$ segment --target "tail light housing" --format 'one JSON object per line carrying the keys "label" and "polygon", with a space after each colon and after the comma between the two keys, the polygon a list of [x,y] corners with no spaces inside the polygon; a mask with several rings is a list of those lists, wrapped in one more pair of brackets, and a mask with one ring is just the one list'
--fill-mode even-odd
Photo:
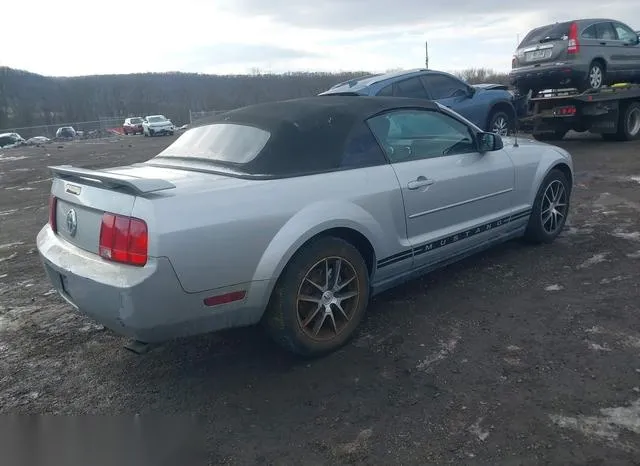
{"label": "tail light housing", "polygon": [[572,22],[569,28],[568,41],[567,54],[577,54],[580,49],[580,45],[578,37],[578,28],[576,22]]}
{"label": "tail light housing", "polygon": [[148,230],[146,222],[136,218],[109,213],[104,213],[102,219],[100,231],[99,250],[99,255],[105,259],[116,262],[137,266],[143,266],[147,263],[148,257]]}
{"label": "tail light housing", "polygon": [[512,69],[516,68],[516,58],[515,54],[512,58],[512,63],[511,61]]}
{"label": "tail light housing", "polygon": [[53,232],[57,232],[57,218],[56,213],[57,203],[57,199],[54,195],[50,195],[49,200],[49,218],[48,222]]}

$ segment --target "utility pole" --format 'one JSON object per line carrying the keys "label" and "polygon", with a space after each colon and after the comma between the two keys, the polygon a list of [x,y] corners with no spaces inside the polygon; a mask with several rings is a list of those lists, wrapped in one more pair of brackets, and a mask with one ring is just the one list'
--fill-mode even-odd
{"label": "utility pole", "polygon": [[426,69],[429,69],[429,62],[428,45],[428,41],[425,41],[425,65]]}

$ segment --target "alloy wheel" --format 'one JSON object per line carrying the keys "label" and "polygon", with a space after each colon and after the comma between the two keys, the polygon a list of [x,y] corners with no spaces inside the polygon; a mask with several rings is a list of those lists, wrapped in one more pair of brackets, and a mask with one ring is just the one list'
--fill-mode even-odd
{"label": "alloy wheel", "polygon": [[498,116],[494,121],[491,130],[495,133],[501,136],[507,136],[509,128],[508,122],[506,118],[502,116]]}
{"label": "alloy wheel", "polygon": [[566,190],[562,182],[558,180],[554,180],[546,188],[543,195],[540,215],[542,227],[547,234],[553,234],[563,225],[567,212],[567,195]]}
{"label": "alloy wheel", "polygon": [[603,78],[602,71],[600,67],[596,65],[591,68],[589,74],[589,83],[592,89],[599,89],[602,85]]}
{"label": "alloy wheel", "polygon": [[360,285],[355,267],[346,259],[339,257],[329,257],[319,261],[309,268],[299,288],[297,298],[297,318],[301,329],[310,338],[317,341],[325,341],[333,339],[343,331],[353,316],[358,306],[361,294]]}

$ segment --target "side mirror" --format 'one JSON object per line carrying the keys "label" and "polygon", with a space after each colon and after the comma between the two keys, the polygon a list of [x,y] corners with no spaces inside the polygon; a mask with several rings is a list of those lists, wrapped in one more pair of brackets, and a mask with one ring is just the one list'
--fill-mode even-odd
{"label": "side mirror", "polygon": [[484,133],[479,133],[478,138],[479,152],[482,153],[500,150],[504,147],[504,145],[501,137],[497,134],[489,132],[482,132]]}
{"label": "side mirror", "polygon": [[472,87],[473,86],[468,86],[468,91],[467,93],[469,97],[473,97],[476,91],[476,88]]}

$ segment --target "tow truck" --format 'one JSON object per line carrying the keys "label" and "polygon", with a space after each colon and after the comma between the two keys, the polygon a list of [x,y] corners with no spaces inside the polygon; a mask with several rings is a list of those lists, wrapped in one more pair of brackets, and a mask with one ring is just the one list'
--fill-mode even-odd
{"label": "tow truck", "polygon": [[599,133],[607,141],[625,141],[640,139],[640,84],[619,83],[597,89],[590,89],[581,93],[576,88],[541,91],[532,99],[530,93],[523,99],[526,110],[519,121],[521,129],[530,132],[535,139],[543,141],[560,141],[568,131]]}

